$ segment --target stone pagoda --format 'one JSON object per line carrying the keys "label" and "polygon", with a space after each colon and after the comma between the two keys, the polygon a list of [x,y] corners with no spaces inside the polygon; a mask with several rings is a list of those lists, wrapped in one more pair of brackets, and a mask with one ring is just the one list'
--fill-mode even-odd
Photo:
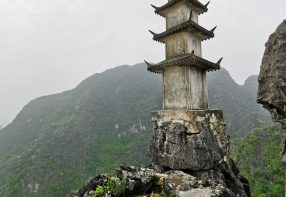
{"label": "stone pagoda", "polygon": [[222,57],[216,64],[202,58],[202,42],[214,37],[214,32],[215,28],[209,30],[199,25],[199,15],[208,11],[208,4],[204,5],[197,0],[169,0],[166,4],[160,7],[152,6],[155,10],[155,13],[166,19],[166,30],[162,33],[158,34],[151,31],[154,40],[165,44],[166,56],[166,60],[156,64],[146,63],[150,72],[159,73],[163,75],[163,110],[152,113],[154,128],[154,133],[150,148],[151,155],[153,162],[167,168],[176,169],[204,170],[213,168],[215,163],[229,156],[229,136],[226,131],[222,110],[208,110],[208,94],[206,78],[208,71],[212,71],[219,70]]}
{"label": "stone pagoda", "polygon": [[198,24],[198,16],[207,11],[208,4],[204,5],[196,0],[169,0],[166,4],[160,7],[153,6],[157,14],[166,18],[167,30],[160,34],[152,33],[156,41],[166,44],[166,60],[156,64],[146,62],[149,71],[162,74],[163,78],[163,110],[152,112],[153,130],[153,137],[150,144],[150,154],[153,162],[148,168],[122,166],[116,170],[115,177],[110,178],[105,175],[96,176],[74,194],[69,197],[81,197],[90,196],[91,192],[96,192],[98,188],[108,184],[108,180],[115,180],[115,186],[119,188],[116,192],[105,190],[105,196],[148,196],[189,197],[250,197],[250,192],[248,182],[245,178],[241,176],[235,164],[229,156],[229,136],[226,130],[222,110],[208,110],[208,99],[206,77],[206,72],[220,69],[220,62],[214,63],[202,58],[201,42],[214,37],[215,28],[209,31]]}

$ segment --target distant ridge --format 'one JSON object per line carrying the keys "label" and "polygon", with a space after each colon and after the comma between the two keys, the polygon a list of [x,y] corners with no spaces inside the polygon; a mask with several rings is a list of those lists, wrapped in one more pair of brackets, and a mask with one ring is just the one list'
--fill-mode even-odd
{"label": "distant ridge", "polygon": [[[92,76],[83,81],[74,89],[58,94],[37,98],[25,106],[12,123],[3,129],[0,134],[0,196],[64,196],[72,189],[80,186],[91,175],[109,171],[123,164],[134,165],[148,164],[147,149],[152,128],[150,112],[161,108],[162,93],[160,76],[146,71],[146,65],[142,63],[132,66],[120,66]],[[225,118],[230,127],[231,136],[240,137],[247,135],[250,130],[258,126],[258,119],[269,119],[268,115],[262,107],[256,104],[257,76],[251,76],[243,86],[236,84],[225,69],[208,74],[210,108],[223,109]]]}

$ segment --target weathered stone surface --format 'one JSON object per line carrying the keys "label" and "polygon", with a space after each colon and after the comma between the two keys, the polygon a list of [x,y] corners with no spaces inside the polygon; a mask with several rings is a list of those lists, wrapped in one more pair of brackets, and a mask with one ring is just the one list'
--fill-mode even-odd
{"label": "weathered stone surface", "polygon": [[[208,109],[208,99],[206,77],[206,71],[195,67],[189,67],[181,66],[181,62],[179,59],[180,65],[175,66],[175,63],[170,63],[170,67],[161,65],[164,67],[163,84],[164,94],[163,109]],[[193,55],[190,56],[192,60],[192,57],[197,58]],[[169,59],[165,61],[173,61]],[[156,67],[162,67],[157,65]]]}
{"label": "weathered stone surface", "polygon": [[[257,101],[263,105],[271,113],[273,121],[280,122],[283,128],[286,129],[286,21],[285,19],[277,29],[270,37],[267,43],[262,62],[259,78],[259,85]],[[285,143],[283,160],[286,166],[286,143]]]}
{"label": "weathered stone surface", "polygon": [[[179,171],[174,170],[163,172],[148,168],[124,167],[120,167],[117,171],[115,177],[98,176],[93,179],[85,186],[80,190],[69,195],[69,197],[91,197],[90,192],[95,191],[97,187],[102,186],[107,188],[107,179],[120,180],[118,183],[121,189],[116,191],[115,193],[106,189],[103,196],[122,196],[126,197],[142,196],[157,196],[180,197],[185,197],[189,196],[196,197],[246,197],[248,190],[244,188],[242,183],[241,183],[238,175],[230,174],[222,169],[224,165],[228,167],[228,163],[221,162],[225,164],[218,165],[218,170],[196,171],[196,173]],[[234,179],[231,177],[234,176]]]}
{"label": "weathered stone surface", "polygon": [[266,44],[266,48],[262,62],[259,78],[258,102],[262,104],[265,108],[269,110],[274,120],[282,123],[285,128],[286,124],[286,20],[285,19],[281,25],[278,28],[275,33],[272,34]]}
{"label": "weathered stone surface", "polygon": [[125,189],[125,193],[132,194],[139,194],[146,193],[158,179],[155,170],[147,168],[140,168],[132,166],[133,167],[121,167],[117,169],[116,176],[122,180],[124,179],[126,180]]}
{"label": "weathered stone surface", "polygon": [[166,110],[153,113],[154,132],[150,147],[151,158],[154,163],[161,165],[167,168],[176,169],[204,170],[213,168],[214,164],[224,158],[229,156],[229,136],[226,131],[221,111],[211,110],[199,110],[195,111],[185,110]]}
{"label": "weathered stone surface", "polygon": [[166,187],[165,185],[167,197],[168,196],[176,196],[181,197],[190,196],[199,197],[220,196],[228,196],[230,197],[235,196],[227,187],[225,183],[222,184],[218,182],[216,182],[210,179],[208,179],[205,181],[199,179],[189,174],[185,173],[181,171],[171,171],[167,173],[168,175],[166,179]]}

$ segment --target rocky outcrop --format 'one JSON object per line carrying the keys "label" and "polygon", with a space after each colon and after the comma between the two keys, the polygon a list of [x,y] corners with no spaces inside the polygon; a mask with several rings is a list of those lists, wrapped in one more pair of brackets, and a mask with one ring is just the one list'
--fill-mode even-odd
{"label": "rocky outcrop", "polygon": [[243,197],[249,195],[244,192],[250,189],[249,188],[245,188],[244,179],[236,174],[233,174],[234,169],[230,169],[226,163],[222,162],[217,164],[217,170],[191,172],[174,170],[164,171],[160,166],[150,166],[150,168],[124,167],[120,167],[117,171],[114,176],[108,176],[104,175],[98,176],[90,180],[86,185],[76,192],[69,195],[69,197],[75,197],[114,196],[135,197],[133,196],[181,197],[190,197],[188,196],[197,197],[235,197],[239,196]]}
{"label": "rocky outcrop", "polygon": [[[282,127],[286,130],[286,21],[285,19],[277,29],[270,37],[267,43],[262,62],[261,69],[259,77],[259,85],[257,101],[265,107],[271,114],[273,121],[281,123]],[[283,153],[283,161],[286,166],[286,140]]]}
{"label": "rocky outcrop", "polygon": [[[164,110],[153,112],[152,120],[153,122],[153,137],[150,144],[151,162],[171,171],[164,172],[167,175],[166,182],[171,179],[170,176],[172,175],[176,176],[175,180],[179,180],[177,186],[169,188],[168,185],[163,190],[168,191],[166,196],[241,196],[250,196],[247,180],[240,176],[239,171],[231,159],[229,149],[230,145],[229,141],[229,137],[223,117],[222,111],[218,110]],[[194,177],[198,182],[191,184]],[[183,180],[177,177],[184,177]],[[196,183],[203,183],[201,185]],[[186,181],[188,186],[186,187]]]}
{"label": "rocky outcrop", "polygon": [[285,19],[281,25],[278,28],[275,33],[272,34],[266,44],[266,47],[263,58],[259,78],[259,82],[258,97],[257,99],[259,103],[263,104],[264,107],[269,110],[272,116],[273,120],[282,123],[283,127],[286,127],[286,20]]}
{"label": "rocky outcrop", "polygon": [[163,110],[161,111],[153,112],[153,118],[154,132],[150,147],[151,158],[153,162],[167,168],[175,169],[202,170],[208,170],[213,168],[215,164],[221,160],[226,156],[229,157],[229,136],[226,130],[223,118],[222,111],[216,110]]}
{"label": "rocky outcrop", "polygon": [[150,144],[150,151],[153,164],[147,168],[129,167],[120,167],[113,176],[100,175],[92,179],[83,187],[69,196],[70,197],[120,196],[129,197],[139,196],[174,197],[246,197],[250,196],[250,192],[247,180],[240,175],[239,171],[234,163],[230,158],[229,151],[229,137],[223,117],[222,111],[216,110],[162,110],[153,112],[153,122],[154,128],[153,137]]}

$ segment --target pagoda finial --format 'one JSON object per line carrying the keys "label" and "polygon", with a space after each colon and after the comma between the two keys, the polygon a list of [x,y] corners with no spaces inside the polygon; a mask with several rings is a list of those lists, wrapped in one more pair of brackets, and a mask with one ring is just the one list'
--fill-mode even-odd
{"label": "pagoda finial", "polygon": [[205,4],[206,9],[210,3],[210,0],[207,4]]}
{"label": "pagoda finial", "polygon": [[192,19],[193,11],[191,10],[190,12],[189,21],[193,20]]}
{"label": "pagoda finial", "polygon": [[150,30],[148,31],[154,36],[158,35],[157,34]]}
{"label": "pagoda finial", "polygon": [[215,29],[216,31],[217,26],[214,27],[214,28],[210,30],[210,31],[214,33]]}
{"label": "pagoda finial", "polygon": [[224,57],[220,58],[218,62],[216,64],[220,65],[223,59],[223,58]]}
{"label": "pagoda finial", "polygon": [[152,4],[150,4],[154,9],[158,9],[158,7]]}

